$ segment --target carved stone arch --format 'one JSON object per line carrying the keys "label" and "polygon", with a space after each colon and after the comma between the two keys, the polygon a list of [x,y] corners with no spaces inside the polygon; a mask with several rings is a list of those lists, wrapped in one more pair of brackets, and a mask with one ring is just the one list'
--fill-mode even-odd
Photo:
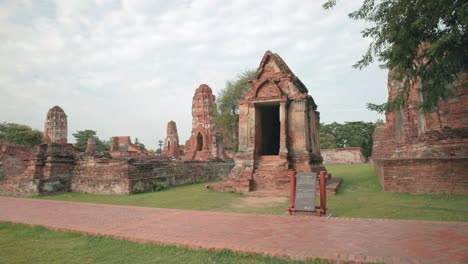
{"label": "carved stone arch", "polygon": [[276,83],[268,79],[264,81],[259,85],[258,85],[255,91],[255,97],[260,98],[279,97],[283,96],[282,95],[282,91],[281,90]]}
{"label": "carved stone arch", "polygon": [[[194,139],[195,147],[195,151],[200,151],[208,146],[206,146],[207,140],[207,133],[203,126],[199,125],[193,130],[192,135],[194,135],[195,141]],[[201,145],[201,149],[200,147]],[[200,143],[202,144],[199,144]]]}

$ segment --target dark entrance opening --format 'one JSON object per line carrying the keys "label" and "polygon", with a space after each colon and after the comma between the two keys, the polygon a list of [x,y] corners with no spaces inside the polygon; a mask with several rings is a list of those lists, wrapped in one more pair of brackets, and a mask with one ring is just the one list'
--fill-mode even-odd
{"label": "dark entrance opening", "polygon": [[258,113],[257,134],[257,146],[259,155],[279,155],[280,139],[280,130],[279,109],[279,105],[259,105],[257,108]]}
{"label": "dark entrance opening", "polygon": [[201,151],[203,148],[203,137],[200,132],[199,134],[198,132],[197,139],[197,145],[196,149],[197,151]]}

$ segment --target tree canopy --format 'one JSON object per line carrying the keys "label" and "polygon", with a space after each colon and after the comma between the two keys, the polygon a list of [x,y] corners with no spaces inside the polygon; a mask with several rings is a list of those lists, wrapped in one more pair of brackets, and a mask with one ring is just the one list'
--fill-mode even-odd
{"label": "tree canopy", "polygon": [[87,141],[90,136],[95,137],[96,146],[96,150],[99,151],[108,151],[110,147],[110,141],[102,141],[96,136],[97,132],[93,130],[87,130],[82,130],[72,134],[75,138],[76,142],[74,145],[76,148],[82,151],[86,150],[87,145]]}
{"label": "tree canopy", "polygon": [[[440,99],[446,99],[450,94],[448,86],[458,79],[460,72],[467,72],[468,62],[468,2],[464,0],[431,0],[427,1],[395,0],[364,0],[362,6],[348,16],[353,19],[366,21],[370,26],[362,31],[362,37],[373,39],[363,57],[353,66],[360,69],[369,65],[376,59],[394,72],[395,78],[405,84],[399,92],[395,99],[381,105],[368,104],[369,109],[381,112],[386,111],[393,111],[406,103],[408,98],[408,88],[414,81],[422,80],[421,92],[424,99],[420,107],[426,111],[437,109],[437,105]],[[336,0],[328,0],[322,7],[329,9],[336,5]]]}
{"label": "tree canopy", "polygon": [[43,133],[40,131],[32,128],[26,125],[13,123],[0,123],[0,138],[16,144],[22,145],[31,146],[37,145],[41,143],[43,138]]}
{"label": "tree canopy", "polygon": [[343,124],[341,124],[334,122],[330,124],[320,123],[320,145],[322,149],[331,148],[357,147],[361,147],[365,156],[368,157],[372,155],[373,135],[376,125],[375,123],[369,122],[355,121],[357,122],[346,122]]}
{"label": "tree canopy", "polygon": [[214,119],[215,123],[225,136],[225,141],[231,141],[234,151],[237,150],[238,143],[239,109],[238,101],[243,97],[250,87],[248,81],[255,78],[256,71],[252,69],[246,70],[238,74],[237,77],[226,82],[226,86],[220,91],[217,97],[217,103],[216,101],[217,109],[216,114]]}

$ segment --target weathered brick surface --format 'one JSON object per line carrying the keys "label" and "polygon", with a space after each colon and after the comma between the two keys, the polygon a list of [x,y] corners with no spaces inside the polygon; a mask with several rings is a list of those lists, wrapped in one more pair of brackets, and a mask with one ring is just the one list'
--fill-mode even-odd
{"label": "weathered brick surface", "polygon": [[468,157],[450,157],[448,158],[435,158],[391,159],[382,159],[374,160],[374,165],[379,171],[380,178],[384,191],[395,192],[426,193],[459,194],[463,194],[468,195]]}
{"label": "weathered brick surface", "polygon": [[209,162],[183,161],[185,162],[166,161],[162,162],[155,161],[151,162],[144,161],[142,162],[137,160],[130,163],[129,168],[130,192],[149,191],[155,182],[164,183],[170,186],[206,182],[226,177],[234,164],[227,162],[217,162],[213,161]]}
{"label": "weathered brick surface", "polygon": [[124,159],[114,159],[107,157],[103,157],[85,156],[78,162],[74,169],[71,185],[71,190],[73,191],[87,193],[110,194],[129,194],[128,168],[128,162]]}
{"label": "weathered brick surface", "polygon": [[323,164],[352,164],[365,163],[366,159],[362,152],[362,149],[358,147],[351,147],[347,148],[341,148],[325,149],[321,149],[321,153],[323,158]]}
{"label": "weathered brick surface", "polygon": [[[461,193],[466,194],[468,189],[468,172],[465,164],[468,157],[468,90],[463,88],[463,83],[467,81],[468,74],[464,73],[460,75],[458,82],[451,87],[452,94],[444,101],[439,101],[439,109],[432,113],[427,114],[418,109],[418,105],[422,97],[419,93],[420,83],[416,82],[409,88],[409,103],[397,111],[386,114],[386,122],[385,126],[378,127],[374,133],[373,162],[385,191],[420,193]],[[389,99],[394,99],[401,84],[394,80],[391,72],[389,72],[388,81]]]}

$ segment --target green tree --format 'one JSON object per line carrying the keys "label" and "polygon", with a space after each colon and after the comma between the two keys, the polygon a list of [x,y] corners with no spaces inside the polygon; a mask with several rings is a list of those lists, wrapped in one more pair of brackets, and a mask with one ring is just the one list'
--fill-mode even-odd
{"label": "green tree", "polygon": [[96,150],[99,151],[108,151],[110,150],[110,146],[111,140],[101,140],[98,138],[96,138]]}
{"label": "green tree", "polygon": [[32,128],[26,125],[13,123],[9,123],[3,122],[5,123],[0,123],[0,138],[13,143],[21,145],[32,146],[37,145],[41,143],[43,138],[43,132]]}
{"label": "green tree", "polygon": [[325,125],[325,123],[321,123],[320,126],[320,147],[323,149],[336,148],[337,146],[335,137],[331,128],[329,125]]}
{"label": "green tree", "polygon": [[[363,37],[373,39],[363,57],[353,66],[360,69],[369,65],[376,59],[394,72],[396,79],[403,82],[404,86],[399,91],[395,99],[380,105],[368,104],[369,109],[381,112],[386,111],[393,111],[406,103],[408,99],[408,87],[419,78],[423,81],[421,91],[425,100],[419,106],[426,111],[435,110],[440,99],[444,99],[451,94],[448,86],[456,80],[461,72],[466,72],[468,65],[468,2],[464,0],[429,0],[425,1],[395,0],[364,0],[362,6],[357,10],[349,14],[349,17],[355,20],[363,20],[370,26],[362,31]],[[336,0],[329,0],[322,6],[326,9],[330,9],[336,4]]]}
{"label": "green tree", "polygon": [[246,70],[238,74],[236,78],[226,82],[226,86],[220,91],[217,97],[217,112],[214,119],[215,123],[225,136],[225,140],[231,142],[234,151],[237,151],[238,141],[239,113],[239,109],[238,100],[241,100],[250,87],[248,81],[254,79],[256,74],[256,70],[250,69],[251,70]]}
{"label": "green tree", "polygon": [[72,134],[75,138],[76,143],[74,145],[78,150],[82,151],[86,150],[88,138],[92,136],[93,137],[95,137],[96,146],[96,150],[99,151],[108,151],[110,148],[110,140],[108,141],[102,141],[96,136],[97,132],[96,131],[87,129],[88,130],[82,130]]}
{"label": "green tree", "polygon": [[370,122],[366,122],[358,121],[356,122],[346,122],[343,124],[341,124],[334,122],[330,124],[321,124],[320,131],[320,142],[321,148],[333,148],[356,147],[361,147],[365,156],[368,157],[372,154],[373,137],[373,133],[377,124]]}

